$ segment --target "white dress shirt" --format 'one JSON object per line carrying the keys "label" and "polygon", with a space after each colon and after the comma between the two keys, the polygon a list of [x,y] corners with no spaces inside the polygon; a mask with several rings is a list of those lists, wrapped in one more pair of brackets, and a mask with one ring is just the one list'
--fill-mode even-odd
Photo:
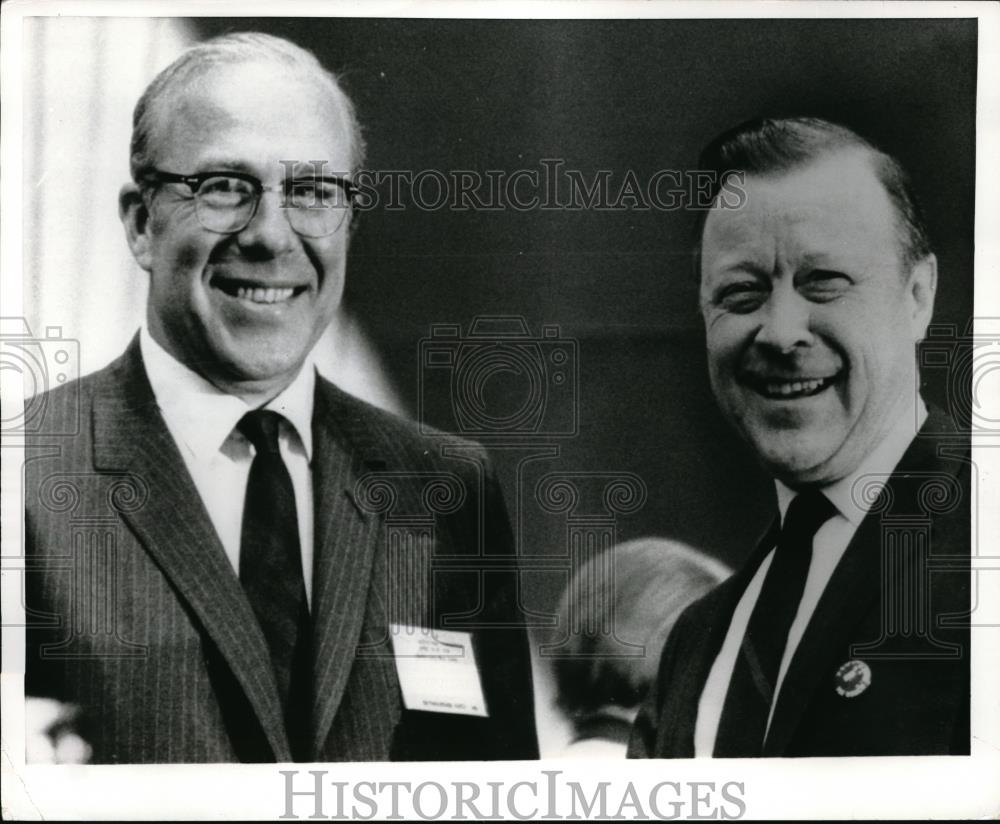
{"label": "white dress shirt", "polygon": [[[851,494],[856,480],[865,475],[890,476],[928,414],[923,402],[918,400],[916,429],[912,417],[902,416],[880,445],[872,451],[854,473],[822,489],[837,511],[814,535],[810,565],[802,597],[783,652],[771,709],[772,716],[781,685],[792,658],[823,593],[854,534],[870,507]],[[773,548],[764,559],[741,597],[733,614],[726,637],[710,671],[699,701],[695,729],[695,757],[712,757],[724,703],[740,647],[774,553]],[[796,491],[776,480],[777,499],[782,522]],[[866,501],[872,501],[877,497],[873,494]]]}
{"label": "white dress shirt", "polygon": [[[227,394],[175,359],[143,327],[140,333],[140,345],[144,366],[161,414],[181,454],[234,570],[238,575],[243,511],[250,468],[255,451],[253,445],[234,427],[252,407],[238,397]],[[313,560],[313,494],[310,464],[312,453],[312,418],[316,373],[310,358],[290,385],[264,407],[284,416],[279,431],[279,450],[292,481],[295,497],[305,588],[311,604]]]}

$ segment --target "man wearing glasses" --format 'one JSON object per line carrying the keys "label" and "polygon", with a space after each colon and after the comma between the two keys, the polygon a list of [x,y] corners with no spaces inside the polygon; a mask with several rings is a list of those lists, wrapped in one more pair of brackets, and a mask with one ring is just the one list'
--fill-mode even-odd
{"label": "man wearing glasses", "polygon": [[[95,762],[406,760],[537,757],[527,642],[517,605],[512,538],[501,498],[483,451],[467,442],[422,438],[413,425],[350,397],[315,374],[309,355],[341,302],[352,219],[352,178],[363,162],[363,142],[353,106],[332,75],[300,47],[264,34],[236,34],[195,46],[160,73],[135,108],[130,181],[120,192],[120,214],[134,258],[150,276],[146,322],[122,358],[73,389],[50,392],[45,413],[52,420],[79,413],[81,436],[57,453],[29,450],[27,468],[28,635],[26,693],[77,713],[78,728]],[[115,523],[112,548],[80,546],[79,519],[109,517]],[[384,522],[388,502],[400,512],[436,515],[433,528],[402,534]],[[58,483],[72,485],[75,508],[59,507]],[[475,560],[492,554],[490,572]]]}

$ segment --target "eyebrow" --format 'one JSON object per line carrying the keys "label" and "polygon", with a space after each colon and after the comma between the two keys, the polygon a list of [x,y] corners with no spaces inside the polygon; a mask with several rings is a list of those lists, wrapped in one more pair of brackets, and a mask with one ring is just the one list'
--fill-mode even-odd
{"label": "eyebrow", "polygon": [[[769,278],[773,276],[773,272],[757,263],[753,258],[734,257],[730,260],[726,261],[722,267],[717,270],[717,274],[724,275],[736,273],[744,273],[759,277]],[[809,271],[815,269],[829,269],[844,264],[837,264],[828,253],[821,252],[819,253],[806,253],[801,259],[797,261],[796,272]]]}
{"label": "eyebrow", "polygon": [[195,174],[200,174],[206,172],[221,172],[232,171],[257,176],[257,171],[244,161],[210,157],[198,164],[199,167]]}
{"label": "eyebrow", "polygon": [[827,268],[831,265],[830,254],[822,253],[811,253],[804,256],[801,262],[802,264],[801,269]]}
{"label": "eyebrow", "polygon": [[772,273],[751,259],[741,258],[736,258],[726,264],[717,270],[717,274],[722,275],[745,273],[757,277],[770,278]]}

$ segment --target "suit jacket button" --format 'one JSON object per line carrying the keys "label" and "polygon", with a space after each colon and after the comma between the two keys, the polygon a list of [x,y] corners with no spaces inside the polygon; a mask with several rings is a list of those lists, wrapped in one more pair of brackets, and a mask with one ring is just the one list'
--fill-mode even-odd
{"label": "suit jacket button", "polygon": [[856,659],[844,663],[838,669],[835,677],[837,694],[843,697],[852,698],[861,694],[870,686],[872,678],[871,668],[864,662]]}

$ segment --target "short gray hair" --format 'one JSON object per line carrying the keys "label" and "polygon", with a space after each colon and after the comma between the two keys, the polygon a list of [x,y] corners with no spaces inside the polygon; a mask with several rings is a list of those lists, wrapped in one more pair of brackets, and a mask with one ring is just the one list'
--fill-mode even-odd
{"label": "short gray hair", "polygon": [[239,32],[220,36],[191,47],[157,75],[144,91],[134,108],[130,156],[130,171],[134,181],[141,184],[143,176],[154,166],[151,148],[155,126],[157,101],[182,88],[194,77],[215,65],[249,63],[267,61],[281,64],[298,69],[327,89],[345,117],[350,140],[351,174],[355,173],[364,165],[365,141],[354,105],[342,87],[340,79],[332,72],[326,69],[312,53],[285,39],[258,32]]}

